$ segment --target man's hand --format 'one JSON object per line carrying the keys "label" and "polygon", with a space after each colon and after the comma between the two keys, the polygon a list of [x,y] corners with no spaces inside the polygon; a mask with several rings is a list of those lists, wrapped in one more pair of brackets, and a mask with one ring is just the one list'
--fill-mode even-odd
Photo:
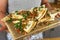
{"label": "man's hand", "polygon": [[41,2],[42,6],[43,4],[50,10],[52,10],[53,9],[48,0],[42,0],[42,4]]}
{"label": "man's hand", "polygon": [[[59,18],[60,18],[60,15],[59,8],[53,8],[50,10],[49,11],[53,13],[56,11],[56,16],[54,17]],[[58,10],[58,11],[57,12],[57,10]]]}
{"label": "man's hand", "polygon": [[55,16],[58,18],[60,18],[60,13],[59,13]]}
{"label": "man's hand", "polygon": [[6,29],[6,27],[4,23],[4,22],[1,21],[2,18],[5,17],[6,13],[7,6],[8,0],[0,0],[0,31],[2,31]]}

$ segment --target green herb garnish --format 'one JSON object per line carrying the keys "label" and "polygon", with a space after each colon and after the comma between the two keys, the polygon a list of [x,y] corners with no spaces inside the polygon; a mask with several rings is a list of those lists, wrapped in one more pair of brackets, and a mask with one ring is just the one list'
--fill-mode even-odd
{"label": "green herb garnish", "polygon": [[16,11],[15,12],[18,16],[18,11]]}
{"label": "green herb garnish", "polygon": [[27,16],[29,16],[30,12],[31,11],[27,11]]}
{"label": "green herb garnish", "polygon": [[47,24],[50,25],[50,24],[51,23]]}
{"label": "green herb garnish", "polygon": [[17,24],[14,24],[15,28],[18,28],[19,27],[19,23],[15,23]]}
{"label": "green herb garnish", "polygon": [[38,10],[39,10],[40,12],[41,8],[40,6]]}
{"label": "green herb garnish", "polygon": [[22,19],[20,19],[19,25],[20,23],[19,27],[20,31],[23,31],[22,23]]}
{"label": "green herb garnish", "polygon": [[28,11],[27,11],[21,15],[24,17],[25,20],[29,15],[31,13]]}
{"label": "green herb garnish", "polygon": [[27,17],[27,15],[26,14],[22,14],[25,20]]}
{"label": "green herb garnish", "polygon": [[43,6],[40,7],[43,8]]}
{"label": "green herb garnish", "polygon": [[40,12],[41,8],[45,8],[45,5],[41,5],[43,6],[40,6],[38,10],[39,10]]}
{"label": "green herb garnish", "polygon": [[18,20],[21,22],[14,24],[15,28],[20,29],[20,31],[23,31],[22,24],[22,19]]}

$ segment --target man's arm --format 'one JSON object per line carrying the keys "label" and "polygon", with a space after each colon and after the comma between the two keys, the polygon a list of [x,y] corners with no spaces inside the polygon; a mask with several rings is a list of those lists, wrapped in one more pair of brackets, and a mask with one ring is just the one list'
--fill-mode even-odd
{"label": "man's arm", "polygon": [[7,1],[8,0],[0,0],[0,19],[4,17],[6,13]]}
{"label": "man's arm", "polygon": [[[48,0],[42,0],[42,6],[44,3],[49,10],[54,10],[54,8],[49,4]],[[55,16],[58,18],[60,17],[60,13]]]}
{"label": "man's arm", "polygon": [[0,0],[0,31],[4,30],[6,28],[4,22],[1,21],[2,18],[6,15],[6,11],[8,0]]}
{"label": "man's arm", "polygon": [[48,9],[52,9],[51,5],[49,4],[48,0],[42,0],[42,5],[45,4]]}

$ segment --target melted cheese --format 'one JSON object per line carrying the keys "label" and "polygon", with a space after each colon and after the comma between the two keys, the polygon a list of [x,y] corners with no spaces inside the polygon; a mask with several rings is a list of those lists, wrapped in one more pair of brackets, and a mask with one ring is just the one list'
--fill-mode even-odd
{"label": "melted cheese", "polygon": [[14,24],[19,22],[21,21],[16,20],[18,21],[13,21]]}
{"label": "melted cheese", "polygon": [[15,19],[22,19],[24,17],[21,15],[12,14],[12,18]]}

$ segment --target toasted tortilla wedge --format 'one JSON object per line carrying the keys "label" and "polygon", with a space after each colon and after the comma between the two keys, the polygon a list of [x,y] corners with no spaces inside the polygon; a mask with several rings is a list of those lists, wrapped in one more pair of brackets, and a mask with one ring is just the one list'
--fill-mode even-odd
{"label": "toasted tortilla wedge", "polygon": [[6,21],[10,19],[7,15],[6,17],[1,20],[2,21],[6,22]]}
{"label": "toasted tortilla wedge", "polygon": [[[50,19],[50,17],[45,17],[47,18],[42,18],[38,23],[39,25],[40,22],[49,21]],[[49,19],[49,20],[48,21],[48,19]]]}
{"label": "toasted tortilla wedge", "polygon": [[60,13],[60,12],[57,12],[53,14],[51,13],[48,14],[51,16],[51,20],[54,20],[56,15]]}
{"label": "toasted tortilla wedge", "polygon": [[24,17],[21,15],[12,14],[12,19],[22,19]]}
{"label": "toasted tortilla wedge", "polygon": [[25,30],[28,34],[36,25],[36,22],[34,21],[29,21],[27,25],[24,29],[24,32]]}
{"label": "toasted tortilla wedge", "polygon": [[47,8],[44,8],[40,11],[38,11],[38,17],[36,17],[38,20],[39,21],[44,17],[47,11]]}
{"label": "toasted tortilla wedge", "polygon": [[46,21],[54,21],[56,19],[54,18],[56,14],[48,14],[51,16],[45,15],[46,16],[42,18],[38,23]]}

